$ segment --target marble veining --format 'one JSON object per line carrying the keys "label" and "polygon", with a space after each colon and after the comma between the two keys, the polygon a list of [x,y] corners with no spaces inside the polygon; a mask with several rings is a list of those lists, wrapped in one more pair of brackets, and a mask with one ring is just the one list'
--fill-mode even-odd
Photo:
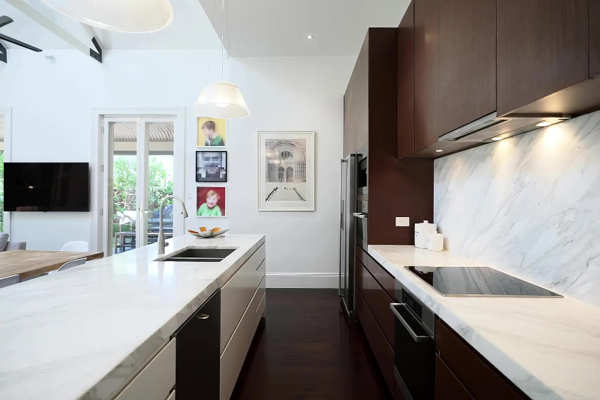
{"label": "marble veining", "polygon": [[157,246],[153,245],[88,263],[83,266],[9,287],[0,290],[0,399],[27,399],[66,400],[76,399],[101,400],[113,398],[145,363],[170,337],[218,288],[223,286],[265,241],[264,235],[226,235],[213,239],[197,239],[188,235],[171,238],[168,253],[190,246],[211,247],[237,247],[235,251],[220,263],[168,262],[156,262]]}
{"label": "marble veining", "polygon": [[492,267],[600,307],[600,111],[550,127],[439,159],[435,161],[434,219],[446,238],[445,248],[454,254],[460,254]]}
{"label": "marble veining", "polygon": [[408,246],[382,246],[369,246],[368,253],[409,290],[526,394],[533,399],[552,400],[556,399],[583,400],[597,399],[600,392],[600,381],[597,376],[600,369],[600,308],[567,296],[561,298],[443,297],[430,286],[404,267],[407,266],[441,266],[452,267],[481,265],[478,261],[463,256],[451,254],[445,251],[439,253]]}

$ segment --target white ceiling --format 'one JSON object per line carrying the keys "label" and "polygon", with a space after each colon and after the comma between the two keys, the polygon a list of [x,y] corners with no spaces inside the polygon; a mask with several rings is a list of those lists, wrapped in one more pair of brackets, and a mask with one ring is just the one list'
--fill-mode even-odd
{"label": "white ceiling", "polygon": [[[230,55],[234,57],[255,56],[357,56],[367,31],[368,27],[397,27],[408,6],[409,0],[227,0],[227,29],[226,46]],[[199,0],[213,24],[217,32],[221,33],[222,19],[222,0]],[[314,40],[305,39],[308,34],[316,36]]]}
{"label": "white ceiling", "polygon": [[[94,28],[94,33],[104,49],[129,50],[174,49],[198,49],[219,48],[221,43],[198,0],[170,0],[175,14],[173,21],[167,28],[159,32],[147,34],[130,34],[110,32]],[[15,8],[5,0],[0,0],[0,15],[7,15],[15,21],[0,29],[0,33],[10,36],[45,50],[60,49],[70,49],[70,46],[44,28],[40,26],[19,10]],[[24,0],[29,4],[82,41],[87,42],[91,45],[90,36],[83,25],[47,7],[39,0]],[[3,42],[6,47],[13,49],[19,47]]]}
{"label": "white ceiling", "polygon": [[[234,57],[255,56],[357,56],[368,27],[397,27],[407,7],[409,0],[227,0],[227,27],[226,44],[229,54]],[[95,29],[94,33],[104,49],[135,50],[164,49],[204,49],[221,47],[219,36],[222,24],[222,0],[170,0],[174,10],[174,19],[171,25],[162,31],[149,34],[124,34]],[[15,22],[0,29],[2,33],[46,50],[71,48],[65,43],[4,0],[0,0],[0,15],[9,15]],[[39,0],[24,0],[29,4],[84,42],[90,43],[90,32],[81,24],[50,9]],[[315,35],[315,40],[306,40],[308,34]],[[13,44],[7,48],[16,48]]]}

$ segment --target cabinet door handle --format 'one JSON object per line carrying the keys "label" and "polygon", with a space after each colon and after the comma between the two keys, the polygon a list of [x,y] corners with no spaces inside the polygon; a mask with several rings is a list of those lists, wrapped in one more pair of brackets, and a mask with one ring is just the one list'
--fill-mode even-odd
{"label": "cabinet door handle", "polygon": [[200,320],[205,320],[209,318],[209,315],[207,314],[201,314],[196,317]]}

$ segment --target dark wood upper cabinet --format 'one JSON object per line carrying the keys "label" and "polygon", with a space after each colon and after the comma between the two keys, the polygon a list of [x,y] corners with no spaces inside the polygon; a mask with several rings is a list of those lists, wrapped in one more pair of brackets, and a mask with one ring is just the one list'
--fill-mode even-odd
{"label": "dark wood upper cabinet", "polygon": [[589,75],[588,48],[588,0],[497,0],[497,88],[498,116],[516,111],[520,108],[563,89],[588,79]]}
{"label": "dark wood upper cabinet", "polygon": [[418,0],[414,2],[415,22],[415,151],[424,149],[436,143],[438,139],[438,100],[439,96],[438,87],[438,68],[439,12],[439,5],[438,0]]}
{"label": "dark wood upper cabinet", "polygon": [[356,68],[351,76],[344,98],[344,125],[343,148],[343,156],[345,157],[351,153],[356,152],[357,148],[357,140],[358,142],[356,123],[357,118],[356,95],[356,85],[357,81],[356,76]]}
{"label": "dark wood upper cabinet", "polygon": [[452,131],[495,111],[496,107],[496,0],[439,0],[439,107],[438,136]]}
{"label": "dark wood upper cabinet", "polygon": [[589,0],[589,59],[590,77],[594,77],[600,74],[600,0]]}
{"label": "dark wood upper cabinet", "polygon": [[356,150],[359,150],[368,143],[369,127],[369,36],[368,34],[361,49],[356,65],[356,92],[357,120],[356,122],[357,136]]}
{"label": "dark wood upper cabinet", "polygon": [[414,101],[415,95],[414,43],[414,3],[411,2],[398,28],[398,158],[403,158],[413,153],[415,149],[415,126],[414,122],[415,114],[415,105]]}

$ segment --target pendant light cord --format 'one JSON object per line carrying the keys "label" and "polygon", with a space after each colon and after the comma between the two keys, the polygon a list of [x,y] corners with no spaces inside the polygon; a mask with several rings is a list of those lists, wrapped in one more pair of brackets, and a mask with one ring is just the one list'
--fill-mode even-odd
{"label": "pendant light cord", "polygon": [[222,50],[221,61],[222,61],[221,65],[222,73],[221,80],[223,81],[225,80],[224,75],[225,53],[225,41],[226,19],[226,5],[225,0],[222,0],[222,30],[221,34]]}

